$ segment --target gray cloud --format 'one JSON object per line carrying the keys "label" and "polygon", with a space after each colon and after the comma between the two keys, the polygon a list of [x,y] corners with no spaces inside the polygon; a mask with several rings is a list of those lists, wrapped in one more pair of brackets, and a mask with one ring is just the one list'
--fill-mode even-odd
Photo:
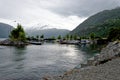
{"label": "gray cloud", "polygon": [[96,13],[103,10],[110,9],[120,6],[120,0],[63,0],[65,1],[61,0],[63,1],[59,2],[60,3],[55,6],[57,7],[48,7],[48,9],[50,9],[55,12],[60,14],[67,15],[77,15],[81,17],[87,17]]}
{"label": "gray cloud", "polygon": [[81,17],[81,16],[85,16],[85,17],[100,11],[107,9],[111,9],[116,7],[120,5],[120,0],[10,0],[12,1],[4,0],[0,0],[0,11],[1,9],[0,16],[4,17],[2,16],[7,16],[8,12],[10,16],[11,15],[14,13],[21,12],[25,7],[29,7],[34,6],[44,8],[50,10],[59,14],[66,15],[77,15]]}
{"label": "gray cloud", "polygon": [[[18,14],[23,11],[25,11],[23,10],[27,7],[28,8],[34,7],[47,9],[51,11],[59,14],[68,16],[71,15],[76,15],[80,17],[87,17],[97,12],[107,9],[111,9],[116,7],[120,5],[120,0],[10,0],[12,1],[8,0],[10,1],[6,0],[0,0],[0,17],[4,17],[8,16],[7,17],[11,16],[16,13],[17,14]],[[9,12],[9,16],[8,14]]]}
{"label": "gray cloud", "polygon": [[71,30],[77,26],[81,22],[91,15],[92,15],[98,12],[103,10],[110,9],[117,7],[120,5],[120,0],[0,0],[0,22],[3,19],[11,20],[15,20],[25,25],[34,26],[32,25],[36,24],[40,23],[42,25],[48,24],[65,28],[71,29]]}

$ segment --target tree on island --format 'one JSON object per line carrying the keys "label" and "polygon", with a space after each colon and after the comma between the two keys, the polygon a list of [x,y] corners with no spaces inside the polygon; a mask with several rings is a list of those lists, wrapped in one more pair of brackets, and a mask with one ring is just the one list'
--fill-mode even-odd
{"label": "tree on island", "polygon": [[44,40],[44,35],[43,34],[40,36],[40,40]]}
{"label": "tree on island", "polygon": [[36,35],[36,39],[39,40],[39,35]]}
{"label": "tree on island", "polygon": [[10,36],[9,36],[12,41],[21,41],[25,42],[26,40],[26,35],[24,30],[20,24],[19,25],[18,23],[17,28],[15,28],[11,31]]}
{"label": "tree on island", "polygon": [[66,40],[69,40],[70,36],[68,33],[66,36]]}
{"label": "tree on island", "polygon": [[57,39],[60,39],[58,40],[62,39],[62,38],[60,34]]}
{"label": "tree on island", "polygon": [[39,37],[42,39],[44,39],[44,35],[43,34]]}

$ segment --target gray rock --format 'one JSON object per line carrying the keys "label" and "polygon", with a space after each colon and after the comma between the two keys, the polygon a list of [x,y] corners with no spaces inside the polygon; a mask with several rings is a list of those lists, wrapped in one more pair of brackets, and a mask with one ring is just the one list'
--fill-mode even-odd
{"label": "gray rock", "polygon": [[60,77],[58,76],[51,76],[51,78],[45,80],[120,80],[120,75],[119,77],[120,73],[120,43],[116,41],[114,42],[112,42],[107,45],[109,46],[107,46],[103,49],[102,49],[100,54],[95,55],[94,57],[89,59],[86,64],[82,64],[81,66],[85,68],[74,69],[65,73],[64,75]]}
{"label": "gray rock", "polygon": [[21,41],[12,41],[8,39],[5,40],[0,42],[0,45],[11,46],[24,46],[29,44]]}

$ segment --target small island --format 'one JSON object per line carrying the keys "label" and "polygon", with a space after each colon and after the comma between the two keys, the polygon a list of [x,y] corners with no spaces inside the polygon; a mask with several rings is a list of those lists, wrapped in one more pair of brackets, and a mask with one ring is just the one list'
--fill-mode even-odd
{"label": "small island", "polygon": [[28,44],[26,40],[26,34],[24,30],[20,24],[19,25],[18,23],[17,28],[15,28],[10,32],[9,39],[7,39],[5,40],[0,42],[0,45],[11,46],[23,46],[28,45]]}

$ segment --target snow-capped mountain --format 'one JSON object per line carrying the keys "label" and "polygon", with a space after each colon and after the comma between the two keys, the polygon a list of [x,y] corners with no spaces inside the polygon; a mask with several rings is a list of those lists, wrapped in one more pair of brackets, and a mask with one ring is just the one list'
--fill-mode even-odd
{"label": "snow-capped mountain", "polygon": [[45,38],[49,38],[53,36],[58,37],[56,36],[62,35],[60,36],[64,36],[69,33],[69,30],[63,29],[59,29],[52,26],[46,25],[42,26],[36,26],[28,28],[26,30],[27,35],[31,36],[42,35],[43,34]]}

